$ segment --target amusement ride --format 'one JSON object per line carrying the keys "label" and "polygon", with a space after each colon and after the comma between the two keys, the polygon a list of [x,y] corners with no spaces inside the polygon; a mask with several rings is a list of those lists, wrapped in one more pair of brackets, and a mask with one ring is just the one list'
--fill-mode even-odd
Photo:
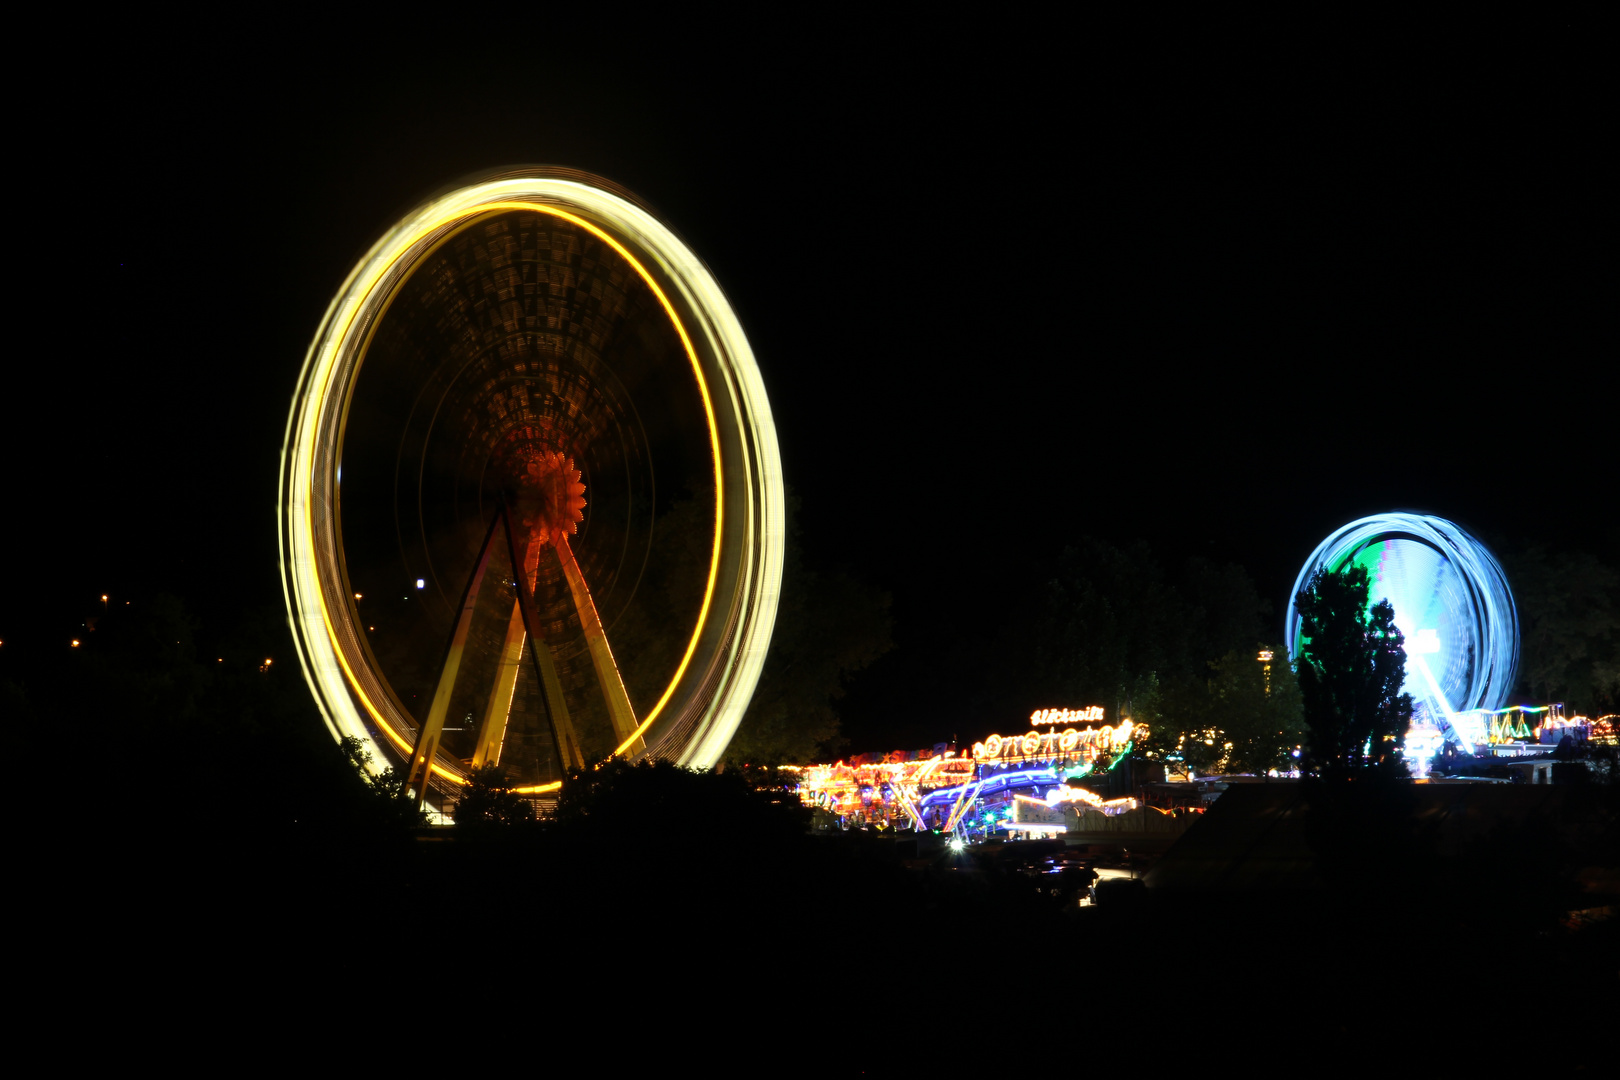
{"label": "amusement ride", "polygon": [[[1290,596],[1297,597],[1318,571],[1337,573],[1355,565],[1367,570],[1370,582],[1369,604],[1389,600],[1407,654],[1405,690],[1414,700],[1414,730],[1468,748],[1491,741],[1491,723],[1513,689],[1518,665],[1520,634],[1516,607],[1503,569],[1488,549],[1462,527],[1439,517],[1407,512],[1392,512],[1362,518],[1341,526],[1320,543],[1302,567]],[[1297,661],[1305,645],[1303,622],[1291,599],[1285,629],[1290,655]]]}
{"label": "amusement ride", "polygon": [[616,757],[709,766],[721,758],[758,680],[776,609],[782,563],[783,483],[771,411],[749,343],[714,276],[669,227],[631,193],[591,174],[534,166],[478,177],[428,199],[392,226],[356,264],[330,303],[302,368],[284,438],[279,509],[283,587],[303,671],[333,738],[358,740],[374,771],[395,767],[430,810],[450,805],[475,769],[498,764],[516,790],[537,797],[557,790],[565,774]]}

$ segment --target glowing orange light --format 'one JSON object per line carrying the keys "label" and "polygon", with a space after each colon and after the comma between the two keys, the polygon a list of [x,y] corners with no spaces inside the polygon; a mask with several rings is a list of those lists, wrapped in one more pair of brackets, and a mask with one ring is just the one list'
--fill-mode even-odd
{"label": "glowing orange light", "polygon": [[71,644],[72,647],[79,647],[80,643],[79,639],[72,639]]}

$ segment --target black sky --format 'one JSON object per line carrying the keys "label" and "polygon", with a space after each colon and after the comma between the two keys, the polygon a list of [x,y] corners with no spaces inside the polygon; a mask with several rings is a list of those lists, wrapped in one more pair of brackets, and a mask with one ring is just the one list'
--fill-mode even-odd
{"label": "black sky", "polygon": [[840,563],[895,596],[899,649],[857,707],[851,737],[879,745],[929,729],[925,715],[896,716],[897,703],[940,695],[920,661],[964,624],[995,616],[988,576],[1019,584],[1076,533],[1150,541],[1168,564],[1195,553],[1244,563],[1279,611],[1298,566],[1321,535],[1357,515],[1396,507],[1431,510],[1505,543],[1535,538],[1615,554],[1616,534],[1611,248],[1613,179],[1594,28],[1556,20],[1469,27],[1027,23],[872,26],[828,15],[768,26],[670,24],[626,40],[627,26],[503,23],[471,31],[368,27],[316,46],[317,31],[236,24],[199,43],[169,27],[133,24],[57,61],[49,80],[32,84],[14,192],[51,193],[23,217],[26,266],[6,403],[13,494],[0,631],[8,643],[73,624],[101,591],[176,590],[220,625],[239,598],[276,600],[274,476],[293,380],[326,302],[356,258],[400,213],[457,177],[512,163],[556,163],[599,173],[642,195],[709,264],[743,317],[768,387],[813,563]]}

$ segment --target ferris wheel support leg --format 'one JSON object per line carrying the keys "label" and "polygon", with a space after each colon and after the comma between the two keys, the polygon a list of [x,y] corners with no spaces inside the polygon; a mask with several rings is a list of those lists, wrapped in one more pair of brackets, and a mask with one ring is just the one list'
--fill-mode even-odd
{"label": "ferris wheel support leg", "polygon": [[[616,739],[621,743],[633,736],[638,726],[633,709],[587,586],[566,538],[558,535],[555,545],[577,609],[590,653],[614,728]],[[645,740],[637,739],[629,748],[630,755],[645,749]]]}
{"label": "ferris wheel support leg", "polygon": [[481,725],[472,764],[474,770],[489,764],[498,764],[514,695],[526,633],[520,601],[515,600],[498,664],[495,679],[485,716]]}
{"label": "ferris wheel support leg", "polygon": [[521,618],[526,630],[531,653],[543,691],[542,697],[551,729],[556,752],[564,770],[569,768],[584,769],[584,760],[577,736],[573,728],[552,654],[540,631],[530,581],[521,568],[527,565],[523,550],[518,547],[510,516],[503,496],[500,518],[504,525],[515,578],[517,610],[513,618]]}
{"label": "ferris wheel support leg", "polygon": [[431,778],[432,766],[441,738],[446,714],[465,647],[479,591],[488,565],[501,515],[497,514],[487,533],[478,558],[463,595],[436,691],[427,718],[418,730],[406,777],[406,788],[414,786],[416,805],[423,805]]}
{"label": "ferris wheel support leg", "polygon": [[532,650],[544,690],[543,697],[553,731],[553,738],[565,767],[584,769],[584,757],[570,718],[552,653],[545,643],[531,635],[530,640],[538,645]]}

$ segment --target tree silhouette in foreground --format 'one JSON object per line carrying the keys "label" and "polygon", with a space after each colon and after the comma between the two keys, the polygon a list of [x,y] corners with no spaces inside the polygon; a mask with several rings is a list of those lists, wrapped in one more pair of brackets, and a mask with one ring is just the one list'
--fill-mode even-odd
{"label": "tree silhouette in foreground", "polygon": [[361,780],[371,798],[366,803],[372,823],[379,826],[413,827],[428,824],[428,815],[418,805],[409,792],[404,776],[392,765],[375,774],[371,771],[373,758],[363,741],[351,735],[341,738],[339,745],[344,756]]}
{"label": "tree silhouette in foreground", "polygon": [[1400,691],[1405,677],[1404,637],[1394,624],[1395,610],[1387,600],[1370,605],[1370,579],[1365,568],[1353,566],[1336,573],[1319,570],[1295,600],[1303,625],[1303,647],[1297,669],[1312,766],[1324,777],[1342,777],[1372,768],[1392,776],[1401,775],[1399,740],[1411,720],[1412,700]]}
{"label": "tree silhouette in foreground", "polygon": [[503,766],[492,764],[469,771],[467,787],[458,794],[452,814],[456,826],[462,831],[475,830],[493,825],[511,825],[535,821],[534,803],[511,790]]}

